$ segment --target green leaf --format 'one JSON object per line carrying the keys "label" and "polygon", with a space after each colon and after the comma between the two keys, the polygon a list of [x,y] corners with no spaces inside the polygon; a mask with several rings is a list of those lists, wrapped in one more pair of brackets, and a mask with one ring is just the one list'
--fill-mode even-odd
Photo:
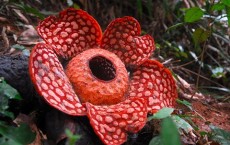
{"label": "green leaf", "polygon": [[137,5],[137,9],[140,16],[140,18],[142,18],[142,14],[143,10],[142,5],[142,0],[136,0]]}
{"label": "green leaf", "polygon": [[153,137],[150,142],[149,145],[161,145],[161,140],[160,136],[155,136],[157,137]]}
{"label": "green leaf", "polygon": [[209,133],[204,131],[200,131],[199,133],[202,137],[203,136],[209,135]]}
{"label": "green leaf", "polygon": [[20,100],[21,98],[19,94],[16,89],[15,89],[6,83],[3,78],[0,77],[0,114],[4,116],[9,117],[13,119],[14,117],[13,113],[12,113],[6,110],[10,107],[8,105],[9,99],[15,99]]}
{"label": "green leaf", "polygon": [[210,31],[205,30],[201,28],[199,28],[195,29],[195,31],[193,33],[193,37],[192,35],[195,45],[199,45],[198,44],[206,41],[210,35]]}
{"label": "green leaf", "polygon": [[78,4],[74,3],[73,8],[78,9],[80,9],[80,6]]}
{"label": "green leaf", "polygon": [[0,145],[23,145],[14,141],[14,140],[3,137],[1,137],[0,140]]}
{"label": "green leaf", "polygon": [[41,19],[44,19],[46,17],[36,9],[29,6],[26,6],[25,4],[24,9],[25,12],[33,14]]}
{"label": "green leaf", "polygon": [[185,105],[186,106],[191,110],[192,110],[192,106],[191,103],[185,100],[182,101],[182,100],[177,99],[176,101],[181,104]]}
{"label": "green leaf", "polygon": [[212,125],[210,125],[210,127],[213,133],[212,137],[211,135],[212,140],[217,141],[219,143],[221,144],[219,145],[230,145],[230,132],[228,132]]}
{"label": "green leaf", "polygon": [[222,3],[217,3],[215,4],[211,7],[211,9],[212,11],[217,10],[223,10],[225,7],[226,6]]}
{"label": "green leaf", "polygon": [[21,7],[21,10],[25,11],[24,12],[32,14],[40,18],[40,19],[44,19],[45,17],[41,12],[34,8],[27,5],[26,6],[23,2],[19,4],[15,3],[13,4],[19,7],[20,9]]}
{"label": "green leaf", "polygon": [[178,23],[176,24],[171,26],[165,31],[168,31],[176,29],[176,28],[184,25],[186,23]]}
{"label": "green leaf", "polygon": [[4,81],[0,81],[0,96],[5,96],[10,99],[15,99],[20,100],[21,98],[21,97],[16,89],[15,89],[9,85],[3,80]]}
{"label": "green leaf", "polygon": [[222,3],[226,5],[226,6],[230,6],[230,0],[222,0]]}
{"label": "green leaf", "polygon": [[171,116],[176,125],[178,129],[182,129],[187,133],[191,132],[193,129],[193,128],[188,122],[176,115],[173,115]]}
{"label": "green leaf", "polygon": [[177,54],[182,57],[187,58],[188,58],[188,54],[185,52],[178,52]]}
{"label": "green leaf", "polygon": [[13,144],[21,145],[25,145],[30,143],[35,139],[36,135],[36,133],[32,132],[29,126],[25,124],[22,124],[18,127],[14,127],[6,125],[2,123],[0,123],[0,134],[6,139],[1,138],[1,142],[4,142],[5,140],[5,144],[9,144],[6,142],[10,141],[8,142],[16,142]]}
{"label": "green leaf", "polygon": [[149,121],[153,119],[162,119],[170,116],[171,114],[174,110],[173,108],[162,108],[162,109],[158,111],[158,112],[153,115],[149,117],[148,118]]}
{"label": "green leaf", "polygon": [[80,135],[76,135],[72,133],[69,129],[66,129],[65,132],[68,138],[68,145],[76,145],[74,144],[78,141],[76,140],[79,140],[81,136]]}
{"label": "green leaf", "polygon": [[[0,102],[1,107],[0,108],[0,114],[5,115],[3,116],[8,117],[12,119],[14,118],[14,114],[13,113],[8,111],[4,109],[2,109],[2,106],[5,107],[5,104],[2,105]],[[8,103],[7,106],[8,108]]]}
{"label": "green leaf", "polygon": [[185,14],[184,21],[187,22],[194,22],[200,20],[201,18],[204,14],[204,12],[198,7],[194,7],[189,9],[185,12]]}
{"label": "green leaf", "polygon": [[161,128],[161,132],[160,134],[162,145],[181,145],[179,133],[177,128],[175,124],[171,118],[169,117],[168,117],[164,119],[163,120]]}
{"label": "green leaf", "polygon": [[17,44],[13,45],[10,47],[14,48],[18,50],[22,50],[26,49],[24,46]]}

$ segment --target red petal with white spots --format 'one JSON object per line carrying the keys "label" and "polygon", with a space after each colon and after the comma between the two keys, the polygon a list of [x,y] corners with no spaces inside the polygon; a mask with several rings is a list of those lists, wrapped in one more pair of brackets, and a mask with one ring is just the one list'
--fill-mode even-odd
{"label": "red petal with white spots", "polygon": [[174,107],[175,105],[176,99],[178,94],[177,93],[176,85],[172,75],[169,69],[165,68],[160,62],[153,60],[147,60],[140,66],[138,68],[133,74],[130,84],[130,88],[129,97],[137,97],[144,98],[148,107],[148,112],[153,113],[164,107]]}
{"label": "red petal with white spots", "polygon": [[127,140],[127,134],[128,132],[132,133],[136,133],[137,132],[143,128],[147,120],[147,109],[144,98],[132,98],[125,100],[125,101],[115,105],[105,106],[95,106],[89,103],[86,103],[88,117],[93,128],[96,133],[100,138],[106,145],[119,145],[123,143]]}
{"label": "red petal with white spots", "polygon": [[70,58],[89,48],[96,47],[98,46],[101,40],[102,36],[102,32],[100,27],[96,20],[86,12],[82,10],[78,10],[71,8],[70,8],[60,12],[59,17],[51,16],[40,22],[38,27],[37,28],[38,34],[49,44],[53,47],[57,54],[61,56],[66,59]]}
{"label": "red petal with white spots", "polygon": [[84,105],[83,107],[77,96],[73,90],[71,85],[68,79],[65,74],[62,66],[58,59],[57,55],[54,52],[51,47],[47,44],[42,43],[38,43],[32,51],[30,57],[29,64],[29,68],[30,76],[37,90],[44,99],[52,106],[68,114],[73,115],[86,115],[86,109]]}
{"label": "red petal with white spots", "polygon": [[127,16],[122,18],[118,18],[111,22],[105,31],[102,38],[101,47],[108,50],[113,52],[119,56],[123,62],[127,65],[138,65],[142,64],[145,60],[147,60],[155,49],[154,41],[152,37],[149,35],[140,36],[141,30],[140,25],[137,20],[132,17]]}

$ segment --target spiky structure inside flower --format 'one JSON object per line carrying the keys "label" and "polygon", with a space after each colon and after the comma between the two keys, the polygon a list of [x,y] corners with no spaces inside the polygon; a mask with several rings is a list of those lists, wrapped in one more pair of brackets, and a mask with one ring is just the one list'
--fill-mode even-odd
{"label": "spiky structure inside flower", "polygon": [[[100,26],[94,18],[84,11],[70,8],[61,12],[58,17],[51,16],[40,22],[37,28],[39,35],[43,38],[46,43],[38,43],[32,50],[29,62],[29,69],[31,78],[37,90],[44,99],[52,106],[61,111],[70,115],[78,116],[87,115],[95,132],[106,145],[119,145],[125,142],[127,138],[127,133],[136,133],[143,128],[147,120],[147,113],[154,113],[164,107],[174,107],[177,96],[175,81],[170,71],[157,61],[148,59],[155,49],[154,40],[150,35],[140,36],[141,29],[138,21],[131,17],[125,17],[116,19],[109,24],[105,31],[103,37]],[[65,59],[69,61],[65,70],[58,58]],[[127,71],[126,67],[136,68]]]}

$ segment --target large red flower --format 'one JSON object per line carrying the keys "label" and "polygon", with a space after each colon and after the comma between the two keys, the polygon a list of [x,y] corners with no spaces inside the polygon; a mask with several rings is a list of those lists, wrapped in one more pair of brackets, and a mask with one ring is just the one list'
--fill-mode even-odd
{"label": "large red flower", "polygon": [[133,18],[128,16],[116,19],[110,23],[103,35],[100,27],[95,19],[83,10],[77,10],[70,8],[61,12],[58,17],[51,16],[40,22],[37,30],[40,36],[44,39],[45,43],[38,43],[32,50],[29,62],[29,69],[31,78],[37,90],[44,99],[52,106],[65,113],[76,116],[87,115],[93,128],[96,133],[105,144],[113,145],[119,145],[126,141],[128,132],[135,133],[142,129],[147,120],[147,113],[154,113],[164,107],[174,107],[177,96],[176,87],[174,80],[169,70],[156,60],[150,60],[149,58],[155,48],[153,38],[148,35],[140,36],[141,30],[139,23]]}

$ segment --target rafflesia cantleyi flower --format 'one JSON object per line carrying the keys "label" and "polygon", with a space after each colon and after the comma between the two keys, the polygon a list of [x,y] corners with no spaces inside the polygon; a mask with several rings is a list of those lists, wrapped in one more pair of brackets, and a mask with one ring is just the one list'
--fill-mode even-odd
{"label": "rafflesia cantleyi flower", "polygon": [[79,116],[87,115],[95,132],[106,145],[118,145],[124,143],[127,138],[127,133],[136,133],[143,128],[147,120],[147,114],[156,112],[163,107],[174,107],[177,96],[176,88],[174,80],[169,70],[156,60],[150,60],[149,58],[155,48],[153,38],[149,35],[140,36],[141,30],[139,23],[132,17],[128,16],[116,19],[110,23],[103,35],[100,27],[95,19],[83,10],[77,10],[70,8],[61,12],[58,17],[51,16],[40,22],[37,28],[38,33],[46,43],[38,43],[32,50],[29,62],[29,69],[31,78],[37,90],[44,99],[52,106],[61,111],[70,115]]}

